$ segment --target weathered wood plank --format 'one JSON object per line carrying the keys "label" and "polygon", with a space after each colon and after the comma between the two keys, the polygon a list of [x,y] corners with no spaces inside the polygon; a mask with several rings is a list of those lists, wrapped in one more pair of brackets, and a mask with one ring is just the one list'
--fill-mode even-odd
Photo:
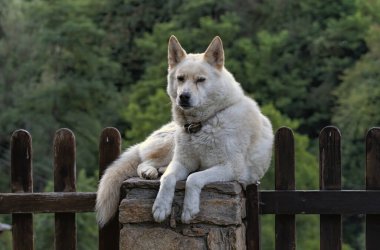
{"label": "weathered wood plank", "polygon": [[[115,128],[109,127],[103,130],[100,137],[99,152],[99,180],[104,173],[107,168],[113,161],[117,159],[120,154],[121,138],[119,131]],[[111,221],[104,226],[103,228],[99,229],[99,250],[119,250],[119,243],[120,225],[118,219],[118,212]]]}
{"label": "weathered wood plank", "polygon": [[246,242],[247,250],[257,250],[261,249],[260,232],[260,218],[259,213],[260,208],[259,203],[260,199],[259,194],[259,184],[253,184],[248,186],[247,185],[246,194],[246,219],[247,223],[246,234]]}
{"label": "weathered wood plank", "polygon": [[299,190],[295,191],[260,191],[261,203],[261,214],[325,214],[329,215],[334,214],[342,214],[346,215],[357,214],[380,214],[380,191],[371,191],[357,190],[353,191],[345,190],[319,191],[302,191]]}
{"label": "weathered wood plank", "polygon": [[[366,190],[380,190],[380,128],[373,128],[368,131],[366,138]],[[378,215],[366,215],[366,250],[372,250],[379,249],[380,243],[380,206]]]}
{"label": "weathered wood plank", "polygon": [[[29,133],[24,130],[18,130],[13,133],[11,140],[11,182],[12,192],[17,193],[28,193],[33,192],[32,165],[32,139]],[[24,214],[12,214],[12,229],[13,249],[18,249],[23,250],[30,249],[34,249],[33,215],[29,212]]]}
{"label": "weathered wood plank", "polygon": [[[277,132],[275,136],[275,186],[276,190],[295,190],[295,165],[293,132],[288,128],[282,127]],[[276,237],[275,242],[275,250],[292,250],[296,248],[296,244],[295,240],[296,236],[295,229],[295,216],[292,214],[284,215],[275,215],[275,233]]]}
{"label": "weathered wood plank", "polygon": [[[340,131],[335,127],[330,126],[324,128],[319,135],[319,164],[320,190],[341,190],[341,138]],[[342,249],[342,239],[341,214],[331,215],[320,215],[320,250],[338,250]]]}
{"label": "weathered wood plank", "polygon": [[92,192],[85,193],[81,192],[72,193],[63,193],[48,192],[44,193],[0,193],[0,200],[1,204],[0,209],[0,214],[15,213],[50,213],[93,212],[95,205],[96,193]]}
{"label": "weathered wood plank", "polygon": [[[54,192],[76,192],[76,152],[75,137],[72,131],[64,128],[58,130],[55,135],[54,142]],[[75,213],[55,213],[55,250],[76,249],[77,246]]]}
{"label": "weathered wood plank", "polygon": [[[259,191],[260,201],[260,214],[277,214],[281,215],[296,214],[341,214],[345,215],[358,214],[366,214],[375,215],[380,213],[380,190],[358,190],[304,191],[300,190],[294,191]],[[94,211],[96,193],[92,192],[61,193],[48,192],[44,193],[0,193],[0,199],[1,203],[0,210],[0,214],[15,213],[43,213],[66,212],[90,212]]]}

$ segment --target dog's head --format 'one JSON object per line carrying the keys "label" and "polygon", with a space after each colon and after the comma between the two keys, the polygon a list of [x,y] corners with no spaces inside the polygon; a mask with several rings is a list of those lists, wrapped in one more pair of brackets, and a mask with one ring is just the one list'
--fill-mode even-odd
{"label": "dog's head", "polygon": [[216,100],[221,98],[222,93],[219,91],[222,87],[217,84],[222,84],[220,80],[221,76],[224,72],[224,52],[222,42],[218,36],[214,38],[204,53],[200,54],[187,54],[185,50],[183,49],[175,36],[171,36],[169,40],[168,49],[168,62],[169,66],[168,83],[167,91],[173,103],[179,108],[185,112],[189,112],[194,109],[197,109],[214,104]]}

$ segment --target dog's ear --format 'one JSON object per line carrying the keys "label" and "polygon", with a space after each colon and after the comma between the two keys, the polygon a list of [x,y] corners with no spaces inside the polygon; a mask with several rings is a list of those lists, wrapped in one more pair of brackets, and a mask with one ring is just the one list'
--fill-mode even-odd
{"label": "dog's ear", "polygon": [[205,52],[204,57],[205,60],[210,64],[219,69],[222,69],[224,65],[224,53],[222,41],[219,36],[216,36],[212,41]]}
{"label": "dog's ear", "polygon": [[175,36],[173,35],[172,35],[169,40],[168,47],[168,59],[169,69],[173,68],[174,67],[183,60],[186,56],[187,55],[186,52],[181,46],[179,42]]}

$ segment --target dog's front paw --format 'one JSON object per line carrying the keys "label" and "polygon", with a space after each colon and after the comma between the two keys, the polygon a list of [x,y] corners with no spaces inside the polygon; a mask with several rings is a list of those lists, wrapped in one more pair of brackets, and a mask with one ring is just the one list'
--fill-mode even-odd
{"label": "dog's front paw", "polygon": [[184,206],[181,218],[182,223],[187,224],[189,224],[192,219],[194,219],[199,212],[199,207],[193,204],[189,206]]}
{"label": "dog's front paw", "polygon": [[170,215],[171,211],[171,204],[170,204],[164,200],[160,199],[156,199],[153,206],[152,211],[154,219],[157,222],[161,222],[163,221]]}
{"label": "dog's front paw", "polygon": [[158,177],[158,171],[154,168],[149,168],[151,169],[147,169],[141,173],[142,177],[146,179],[157,179]]}
{"label": "dog's front paw", "polygon": [[140,178],[149,179],[157,179],[158,177],[158,173],[157,169],[151,166],[142,166],[144,167],[139,167],[137,172]]}

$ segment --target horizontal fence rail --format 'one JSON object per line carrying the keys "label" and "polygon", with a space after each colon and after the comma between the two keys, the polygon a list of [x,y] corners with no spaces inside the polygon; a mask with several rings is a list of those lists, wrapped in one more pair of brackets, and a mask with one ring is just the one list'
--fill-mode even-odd
{"label": "horizontal fence rail", "polygon": [[[246,231],[247,249],[252,250],[261,249],[260,234],[260,214],[275,214],[275,249],[296,249],[296,226],[295,219],[297,214],[320,214],[320,250],[342,249],[342,215],[361,214],[366,214],[366,250],[372,250],[379,249],[380,239],[380,128],[372,128],[366,135],[366,190],[341,190],[341,136],[339,130],[334,127],[326,127],[321,131],[319,139],[319,168],[320,190],[296,190],[294,143],[293,132],[288,128],[280,128],[277,132],[275,138],[275,190],[265,191],[260,191],[258,184],[248,185],[247,190],[247,227]],[[61,129],[56,132],[54,140],[54,192],[38,193],[33,193],[32,164],[32,137],[26,130],[19,130],[14,132],[11,139],[11,187],[12,193],[0,193],[0,214],[12,214],[12,221],[13,249],[34,249],[33,213],[55,213],[55,249],[76,249],[76,234],[75,213],[94,211],[96,196],[96,192],[76,192],[75,137],[69,129]],[[99,179],[109,165],[120,155],[121,136],[116,128],[105,128],[100,136],[99,151]],[[99,249],[119,249],[119,230],[118,215],[105,227],[99,230]]]}
{"label": "horizontal fence rail", "polygon": [[380,191],[366,191],[362,190],[350,191],[346,190],[338,191],[302,191],[299,190],[295,191],[260,191],[260,214],[320,214],[325,215],[342,214],[346,215],[359,214],[380,214]]}
{"label": "horizontal fence rail", "polygon": [[93,212],[95,207],[96,193],[94,192],[74,192],[68,193],[46,192],[44,193],[32,193],[28,194],[22,193],[10,193],[0,194],[0,199],[1,203],[0,209],[0,213],[4,214],[13,213],[24,213],[28,212],[37,213],[53,213],[60,212],[64,213],[75,212]]}
{"label": "horizontal fence rail", "polygon": [[[369,191],[361,190],[324,191],[312,190],[303,191],[302,189],[295,191],[259,191],[259,214],[276,214],[281,215],[304,214],[323,214],[327,215],[336,214],[348,215],[361,214],[376,215],[380,213],[380,190],[373,190]],[[21,213],[59,213],[86,212],[93,212],[95,207],[96,193],[92,192],[62,193],[47,192],[45,193],[35,193],[27,194],[21,193],[7,194],[0,194],[0,201],[3,203],[0,207],[0,214]]]}

